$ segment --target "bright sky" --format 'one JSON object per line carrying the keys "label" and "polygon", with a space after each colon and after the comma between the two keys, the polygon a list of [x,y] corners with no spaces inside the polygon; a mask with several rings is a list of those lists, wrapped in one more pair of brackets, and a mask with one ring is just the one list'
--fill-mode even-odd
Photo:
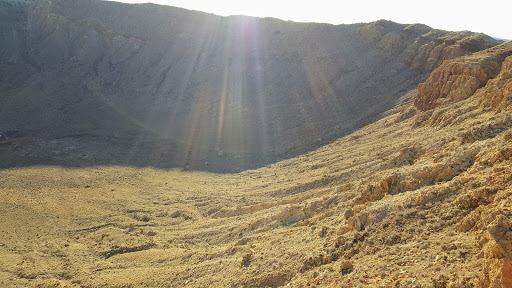
{"label": "bright sky", "polygon": [[320,0],[308,1],[286,0],[231,1],[219,0],[115,0],[120,2],[135,3],[142,3],[149,2],[203,11],[225,16],[232,15],[246,15],[260,17],[270,17],[301,22],[319,22],[337,24],[348,24],[362,22],[371,22],[381,19],[385,19],[406,24],[421,23],[435,28],[452,31],[469,30],[475,32],[481,32],[494,37],[512,39],[512,0],[481,1],[483,0],[425,0],[421,1],[407,0],[356,0],[350,1]]}

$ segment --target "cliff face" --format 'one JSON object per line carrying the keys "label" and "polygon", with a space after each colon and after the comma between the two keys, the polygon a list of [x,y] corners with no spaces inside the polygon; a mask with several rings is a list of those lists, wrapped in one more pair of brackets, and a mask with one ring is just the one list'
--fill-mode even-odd
{"label": "cliff face", "polygon": [[496,107],[504,105],[510,90],[509,86],[510,72],[510,59],[505,57],[512,55],[512,44],[508,42],[485,51],[445,62],[431,74],[425,83],[421,83],[418,87],[418,95],[415,104],[419,109],[425,111],[436,107],[446,102],[456,102],[467,98],[473,95],[479,89],[485,86],[486,88],[478,93],[487,94],[479,96],[482,98],[482,105]]}
{"label": "cliff face", "polygon": [[[80,165],[107,164],[153,165],[160,167],[185,167],[218,171],[239,170],[260,166],[313,149],[345,134],[375,119],[407,91],[411,90],[444,60],[496,45],[497,41],[479,34],[438,31],[422,25],[402,25],[386,21],[351,25],[302,24],[270,19],[243,17],[225,17],[150,4],[130,5],[111,2],[76,0],[29,1],[1,0],[0,32],[3,41],[0,45],[0,130],[16,128],[32,140],[5,152],[6,161],[1,165],[51,163],[76,165],[78,157]],[[47,151],[60,151],[57,156]]]}
{"label": "cliff face", "polygon": [[431,72],[440,65],[443,61],[459,57],[469,53],[483,50],[489,47],[487,36],[480,34],[476,34],[466,31],[458,32],[454,32],[446,34],[441,31],[428,31],[420,37],[415,40],[404,53],[402,59],[408,65],[426,72]]}
{"label": "cliff face", "polygon": [[[489,108],[493,109],[497,111],[501,111],[509,107],[512,103],[512,56],[508,56],[502,63],[500,72],[498,76],[488,81],[485,87],[479,92],[480,100],[480,106],[485,108]],[[512,52],[509,51],[509,54],[512,55]]]}

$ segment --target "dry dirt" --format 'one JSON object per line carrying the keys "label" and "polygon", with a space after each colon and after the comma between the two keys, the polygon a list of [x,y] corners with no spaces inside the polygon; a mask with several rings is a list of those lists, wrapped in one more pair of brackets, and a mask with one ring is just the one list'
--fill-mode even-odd
{"label": "dry dirt", "polygon": [[[383,119],[313,152],[259,169],[235,174],[219,174],[111,166],[75,169],[45,166],[0,170],[0,287],[375,287],[511,287],[512,207],[512,116],[510,107],[502,103],[494,107],[484,106],[482,90],[459,102],[445,103],[436,109],[423,112],[413,106],[417,90],[408,93]],[[493,85],[510,77],[510,56],[498,77],[487,85]]]}

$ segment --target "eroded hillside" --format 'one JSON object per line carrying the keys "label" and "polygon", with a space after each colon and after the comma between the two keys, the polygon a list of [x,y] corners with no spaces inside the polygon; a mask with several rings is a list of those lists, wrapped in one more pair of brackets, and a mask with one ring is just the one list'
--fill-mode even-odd
{"label": "eroded hillside", "polygon": [[96,0],[54,0],[36,1],[0,0],[0,133],[8,129],[19,129],[21,139],[0,146],[1,167],[54,164],[75,167],[95,165],[128,165],[140,167],[179,168],[206,170],[215,172],[238,171],[258,167],[313,150],[376,120],[381,113],[392,107],[399,97],[425,79],[442,61],[494,46],[498,41],[484,35],[472,33],[439,31],[423,25],[403,25],[383,20],[368,24],[338,25],[288,22],[269,18],[225,17],[152,4],[132,5]]}
{"label": "eroded hillside", "polygon": [[[235,174],[218,174],[109,166],[87,168],[37,167],[2,170],[0,180],[1,230],[0,237],[0,282],[1,286],[66,287],[449,287],[511,287],[512,283],[512,143],[512,42],[442,64],[419,89],[406,93],[382,119],[315,151],[259,169]],[[423,91],[437,91],[438,87],[447,87],[432,107],[421,107]],[[485,73],[487,80],[479,76],[492,61],[492,73]]]}

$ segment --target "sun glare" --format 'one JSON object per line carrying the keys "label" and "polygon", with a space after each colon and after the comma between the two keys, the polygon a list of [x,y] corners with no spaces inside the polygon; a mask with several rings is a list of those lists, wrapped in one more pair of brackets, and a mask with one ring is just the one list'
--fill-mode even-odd
{"label": "sun glare", "polygon": [[272,1],[268,0],[254,1],[226,1],[182,0],[116,0],[121,2],[134,3],[142,3],[151,2],[159,4],[180,7],[212,13],[224,16],[235,15],[245,15],[259,17],[270,17],[301,22],[317,22],[337,24],[349,24],[363,22],[371,22],[381,19],[385,19],[401,23],[419,23],[428,25],[435,28],[453,31],[467,30],[484,33],[494,37],[512,39],[512,21],[509,22],[508,11],[512,11],[512,1],[499,1],[500,9],[495,9],[493,5],[486,5],[476,1],[448,1],[434,0],[419,4],[420,3],[403,0],[377,1],[373,0],[353,1],[334,1],[328,0],[306,1]]}

